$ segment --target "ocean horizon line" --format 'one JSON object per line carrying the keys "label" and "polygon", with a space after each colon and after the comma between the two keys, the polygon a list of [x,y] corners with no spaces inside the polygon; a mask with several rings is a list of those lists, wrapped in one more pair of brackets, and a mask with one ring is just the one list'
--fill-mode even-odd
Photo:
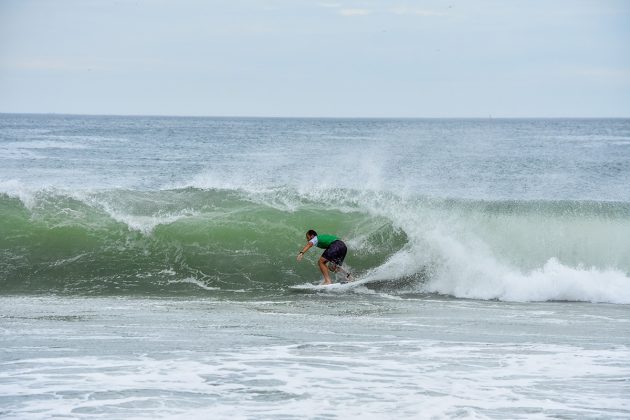
{"label": "ocean horizon line", "polygon": [[479,116],[293,116],[271,115],[209,115],[143,114],[90,113],[52,112],[7,112],[1,111],[0,115],[21,115],[44,116],[94,117],[147,118],[197,118],[220,119],[271,119],[318,120],[619,120],[630,119],[630,116],[494,116],[490,115],[485,117]]}

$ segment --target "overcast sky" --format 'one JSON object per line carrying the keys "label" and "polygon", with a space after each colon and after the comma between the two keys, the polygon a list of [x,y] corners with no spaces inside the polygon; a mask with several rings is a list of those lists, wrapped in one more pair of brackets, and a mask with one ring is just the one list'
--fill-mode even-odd
{"label": "overcast sky", "polygon": [[630,1],[480,0],[427,1],[259,0],[55,0],[0,0],[0,112],[111,114],[242,116],[426,117],[630,117]]}

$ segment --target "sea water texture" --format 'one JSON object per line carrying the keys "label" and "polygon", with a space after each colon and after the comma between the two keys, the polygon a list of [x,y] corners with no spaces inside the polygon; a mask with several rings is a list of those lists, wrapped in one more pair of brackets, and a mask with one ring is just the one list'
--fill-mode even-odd
{"label": "sea water texture", "polygon": [[[630,164],[630,119],[476,120],[448,119],[430,120],[117,117],[0,115],[0,322],[4,342],[0,364],[0,414],[8,418],[46,418],[54,416],[114,418],[182,417],[304,418],[388,417],[427,418],[627,418],[630,414]],[[305,287],[321,280],[312,250],[300,264],[294,259],[309,228],[341,236],[350,250],[345,264],[359,281],[350,287],[314,290]]]}

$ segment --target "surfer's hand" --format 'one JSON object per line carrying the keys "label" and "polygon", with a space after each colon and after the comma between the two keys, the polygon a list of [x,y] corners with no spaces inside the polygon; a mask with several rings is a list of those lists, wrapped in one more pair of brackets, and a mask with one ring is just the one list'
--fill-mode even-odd
{"label": "surfer's hand", "polygon": [[300,252],[297,257],[297,260],[298,262],[302,260],[304,254],[301,252]]}

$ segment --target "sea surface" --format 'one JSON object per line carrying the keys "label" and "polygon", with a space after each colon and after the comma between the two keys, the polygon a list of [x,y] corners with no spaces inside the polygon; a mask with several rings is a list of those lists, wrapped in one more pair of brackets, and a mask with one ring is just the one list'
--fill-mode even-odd
{"label": "sea surface", "polygon": [[[249,419],[422,418],[528,419],[533,418],[630,418],[630,119],[313,119],[140,117],[0,114],[0,417],[10,419],[53,418],[245,418]],[[308,228],[342,237],[349,249],[346,266],[357,280],[355,284],[325,289],[311,288],[321,280],[314,249],[299,263],[295,260]]]}

